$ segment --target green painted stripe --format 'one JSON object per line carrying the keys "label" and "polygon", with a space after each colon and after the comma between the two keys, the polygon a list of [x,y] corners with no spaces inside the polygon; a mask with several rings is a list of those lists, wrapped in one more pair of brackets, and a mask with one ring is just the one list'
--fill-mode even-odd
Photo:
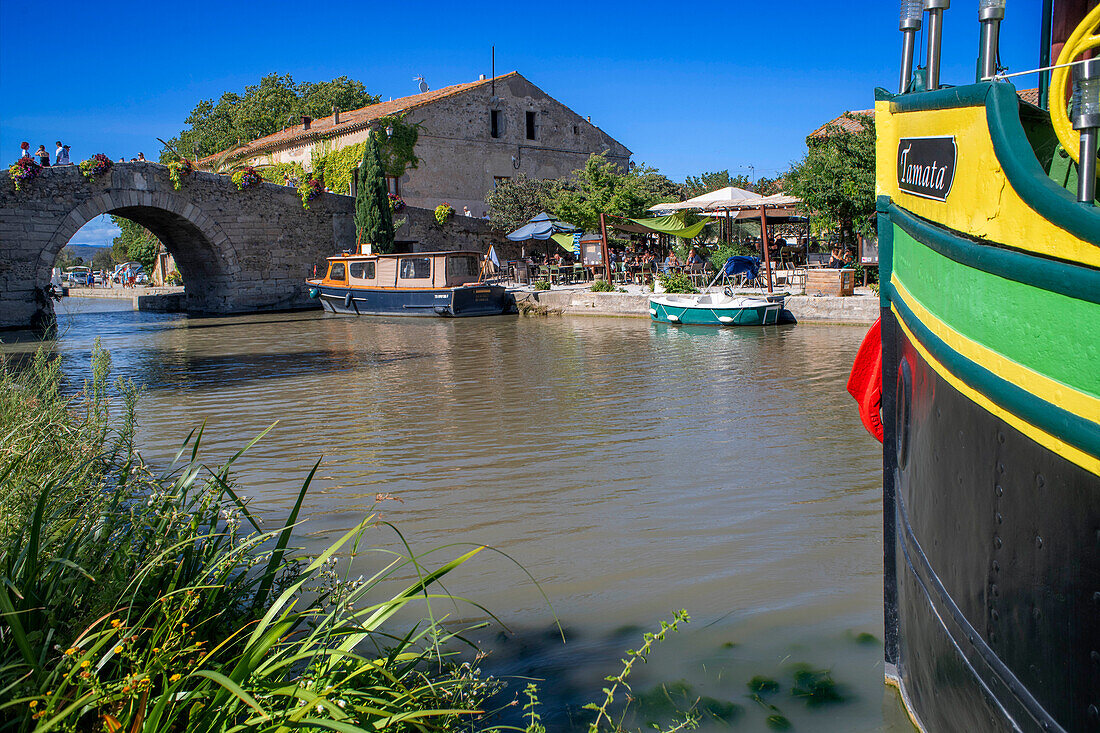
{"label": "green painted stripe", "polygon": [[1100,271],[1083,265],[1069,263],[1015,250],[1006,249],[992,244],[976,242],[917,217],[893,203],[886,206],[891,219],[906,233],[948,258],[965,266],[1074,298],[1100,304]]}
{"label": "green painted stripe", "polygon": [[[887,196],[878,196],[876,200],[877,220],[877,230],[879,245],[879,283],[890,283],[892,272],[893,254],[893,238],[894,226],[889,214],[891,199]],[[887,290],[880,287],[879,297],[881,308],[889,308],[889,299]]]}
{"label": "green painted stripe", "polygon": [[1100,457],[1100,425],[1068,412],[1001,378],[950,348],[924,325],[912,312],[892,285],[883,284],[883,288],[890,290],[891,300],[908,328],[933,357],[953,374],[995,404],[1049,434],[1057,437],[1091,456]]}
{"label": "green painted stripe", "polygon": [[[966,107],[979,106],[986,103],[986,96],[992,83],[987,82],[956,87],[948,87],[926,92],[914,92],[901,95],[892,94],[880,87],[875,90],[876,101],[891,101],[893,111],[899,113],[948,109]],[[1014,89],[1010,84],[997,83]]]}
{"label": "green painted stripe", "polygon": [[1023,129],[1019,116],[1019,104],[1015,88],[1009,84],[993,83],[986,99],[987,119],[991,138],[996,155],[1012,188],[1028,206],[1041,216],[1065,231],[1094,245],[1100,244],[1100,212],[1093,206],[1079,204],[1073,195],[1052,181],[1040,165]]}
{"label": "green painted stripe", "polygon": [[1100,396],[1100,347],[1100,308],[1095,303],[1079,300],[1016,280],[1007,279],[947,258],[899,226],[893,237],[893,271],[916,300],[949,327],[966,337],[1032,370],[1083,392]]}

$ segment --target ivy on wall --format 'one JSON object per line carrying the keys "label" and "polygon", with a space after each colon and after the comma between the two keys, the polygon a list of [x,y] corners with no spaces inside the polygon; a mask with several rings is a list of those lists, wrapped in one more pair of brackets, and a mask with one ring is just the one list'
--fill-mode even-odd
{"label": "ivy on wall", "polygon": [[[376,130],[376,143],[387,175],[399,177],[407,170],[417,168],[419,161],[414,151],[419,135],[420,123],[405,123],[405,114],[379,118]],[[359,143],[333,150],[331,142],[326,140],[313,147],[311,165],[314,175],[322,178],[327,188],[336,193],[349,194],[352,174],[362,159],[365,143]],[[386,136],[384,131],[388,126],[393,128],[392,136]]]}

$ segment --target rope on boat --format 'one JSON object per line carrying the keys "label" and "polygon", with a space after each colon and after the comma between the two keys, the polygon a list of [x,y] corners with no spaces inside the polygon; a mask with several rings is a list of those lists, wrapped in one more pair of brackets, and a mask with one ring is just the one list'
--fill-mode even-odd
{"label": "rope on boat", "polygon": [[1062,68],[1070,67],[1084,63],[1090,59],[1082,59],[1064,64],[1057,64],[1026,71],[1010,73],[999,72],[992,77],[987,77],[982,80],[990,80],[995,81],[1025,75]]}

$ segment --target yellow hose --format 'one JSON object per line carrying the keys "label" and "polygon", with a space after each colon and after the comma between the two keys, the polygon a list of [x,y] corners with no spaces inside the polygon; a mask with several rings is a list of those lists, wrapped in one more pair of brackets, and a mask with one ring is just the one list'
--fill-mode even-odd
{"label": "yellow hose", "polygon": [[1056,66],[1060,67],[1052,70],[1049,103],[1052,124],[1057,137],[1063,148],[1075,162],[1079,162],[1080,134],[1073,128],[1068,116],[1065,103],[1067,83],[1072,67],[1067,66],[1079,56],[1089,50],[1100,47],[1100,35],[1091,33],[1100,23],[1100,5],[1097,5],[1084,19],[1067,39],[1056,62]]}

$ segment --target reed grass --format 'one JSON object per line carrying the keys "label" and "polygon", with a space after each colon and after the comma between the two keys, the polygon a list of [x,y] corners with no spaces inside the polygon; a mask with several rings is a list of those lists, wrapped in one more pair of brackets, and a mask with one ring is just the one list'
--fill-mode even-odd
{"label": "reed grass", "polygon": [[[364,532],[378,524],[371,514],[315,557],[303,557],[289,546],[316,464],[304,481],[290,517],[280,527],[265,531],[232,484],[231,467],[243,451],[214,468],[201,461],[202,428],[192,431],[169,468],[156,473],[133,448],[135,388],[110,379],[110,358],[96,345],[92,378],[76,396],[65,397],[58,363],[40,352],[19,375],[7,362],[0,369],[0,655],[0,728],[5,730],[204,731],[252,730],[279,731],[308,727],[350,732],[364,730],[446,730],[471,724],[494,683],[443,650],[454,634],[437,620],[400,628],[394,615],[413,604],[453,598],[435,590],[440,579],[478,554],[479,546],[431,569],[416,555],[395,556],[371,577],[350,580],[338,559],[366,552]],[[416,581],[391,588],[399,575],[415,574]]]}

